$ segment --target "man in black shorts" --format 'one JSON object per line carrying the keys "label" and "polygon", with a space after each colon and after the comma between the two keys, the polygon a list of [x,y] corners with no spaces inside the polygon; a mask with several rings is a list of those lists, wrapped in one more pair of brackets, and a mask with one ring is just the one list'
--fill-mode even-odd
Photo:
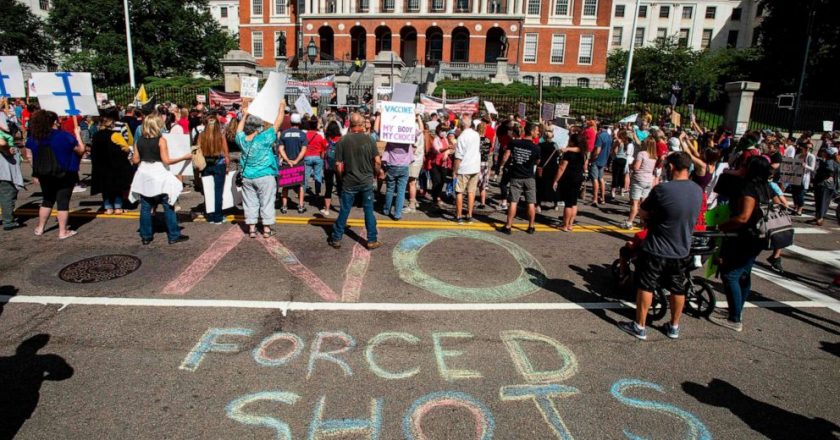
{"label": "man in black shorts", "polygon": [[670,181],[655,186],[650,195],[641,206],[640,216],[644,219],[649,232],[641,247],[640,253],[636,261],[636,276],[635,281],[637,289],[636,312],[636,322],[626,322],[618,324],[621,329],[641,340],[646,340],[645,322],[655,289],[664,289],[670,292],[671,322],[665,327],[666,335],[673,340],[679,337],[679,322],[685,299],[685,270],[690,250],[692,232],[696,224],[702,203],[702,191],[698,185],[689,180],[689,171],[692,161],[689,155],[683,152],[675,152],[666,157],[666,170]]}

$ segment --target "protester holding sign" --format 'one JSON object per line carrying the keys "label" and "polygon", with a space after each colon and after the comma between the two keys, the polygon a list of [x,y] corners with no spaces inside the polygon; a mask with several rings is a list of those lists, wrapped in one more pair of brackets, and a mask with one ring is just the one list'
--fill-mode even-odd
{"label": "protester holding sign", "polygon": [[[297,167],[305,167],[301,163],[306,155],[307,149],[307,142],[306,133],[301,129],[302,119],[301,114],[295,113],[291,115],[291,128],[284,130],[277,140],[279,155],[282,160],[282,168],[285,169]],[[298,193],[298,204],[297,211],[302,215],[306,210],[304,203],[305,190],[303,188],[303,181],[300,185],[286,186],[282,187],[282,200],[281,213],[287,214],[288,193],[290,188],[296,189]]]}
{"label": "protester holding sign", "polygon": [[207,164],[201,173],[201,177],[213,176],[214,211],[208,213],[206,218],[209,223],[216,224],[224,223],[222,212],[223,193],[230,160],[228,145],[217,116],[214,114],[207,117],[205,124],[205,130],[198,136],[197,143]]}
{"label": "protester holding sign", "polygon": [[81,156],[85,153],[85,146],[81,139],[81,130],[75,125],[73,135],[58,129],[58,115],[52,111],[39,110],[33,114],[30,121],[29,138],[26,145],[33,155],[33,177],[37,177],[43,194],[39,215],[38,225],[34,232],[36,236],[41,236],[45,231],[45,227],[54,205],[58,211],[57,217],[59,225],[59,239],[65,239],[77,234],[67,227],[70,201],[74,186],[79,179],[78,174]]}
{"label": "protester holding sign", "polygon": [[805,195],[809,189],[812,176],[816,169],[816,156],[812,153],[810,144],[804,143],[798,145],[799,153],[793,158],[803,164],[805,170],[800,185],[792,185],[791,190],[793,197],[794,207],[796,214],[801,216],[805,202]]}

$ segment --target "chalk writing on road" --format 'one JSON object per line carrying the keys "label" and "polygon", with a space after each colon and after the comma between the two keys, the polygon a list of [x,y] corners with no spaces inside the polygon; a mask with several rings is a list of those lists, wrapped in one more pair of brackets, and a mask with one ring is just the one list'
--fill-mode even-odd
{"label": "chalk writing on road", "polygon": [[[258,332],[249,328],[209,328],[185,357],[179,368],[189,374],[222,365],[227,357],[250,354],[257,368],[304,368],[306,381],[318,380],[318,375],[335,374],[336,368],[346,377],[355,377],[350,358],[363,350],[363,363],[374,377],[401,384],[399,391],[414,388],[407,383],[422,370],[420,366],[410,365],[388,370],[381,365],[393,365],[395,346],[403,345],[414,351],[424,339],[408,332],[384,331],[369,339],[364,350],[357,346],[356,338],[344,331],[320,331],[313,336],[306,362],[300,359],[306,350],[305,338],[290,332],[279,332],[260,339],[253,337]],[[561,383],[573,378],[580,370],[577,356],[566,346],[550,336],[524,330],[504,330],[498,335],[522,383],[500,386],[498,394],[499,403],[505,405],[522,405],[531,402],[547,426],[545,432],[533,435],[545,437],[550,432],[558,439],[571,440],[575,429],[563,416],[561,408],[574,404],[581,390]],[[492,440],[495,431],[506,422],[513,431],[526,415],[517,407],[517,420],[497,421],[490,405],[473,395],[454,388],[420,395],[398,416],[403,436],[407,440],[424,439],[435,418],[428,414],[454,409],[463,410],[449,413],[468,418],[477,439]],[[233,398],[226,407],[226,414],[231,421],[253,428],[255,435],[273,434],[278,440],[295,438],[289,424],[282,419],[283,407],[301,405],[302,397],[293,390],[294,383],[285,383],[280,389],[256,390]],[[323,394],[316,399],[306,436],[311,440],[338,435],[372,439],[381,439],[387,396],[370,398],[363,418],[329,419],[330,409],[344,407],[341,400]],[[677,437],[689,440],[711,440],[712,436],[705,424],[695,415],[670,403],[630,396],[637,390],[651,390],[665,394],[665,389],[658,384],[639,379],[623,378],[615,382],[608,391],[617,402],[629,408],[654,412],[673,418],[674,426],[668,428],[670,433],[683,433]],[[467,350],[453,350],[452,346],[464,347],[475,335],[465,331],[432,332],[426,340],[431,340],[435,368],[442,382],[449,385],[468,384],[470,390],[477,390],[484,377],[481,364],[471,364]],[[538,363],[531,359],[532,348],[538,344],[548,349],[539,352],[553,355],[553,364],[542,357]],[[623,435],[630,439],[645,438],[628,427],[608,436],[612,439]],[[269,403],[275,404],[275,414],[263,414]],[[395,357],[403,363],[413,360],[400,356]],[[567,403],[558,407],[560,399]]]}

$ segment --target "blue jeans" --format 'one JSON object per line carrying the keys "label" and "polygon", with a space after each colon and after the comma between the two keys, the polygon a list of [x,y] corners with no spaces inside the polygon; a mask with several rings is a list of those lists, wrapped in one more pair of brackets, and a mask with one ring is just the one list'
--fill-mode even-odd
{"label": "blue jeans", "polygon": [[223,161],[219,160],[215,165],[206,167],[202,172],[202,177],[213,176],[214,188],[214,213],[207,213],[207,222],[217,223],[222,222],[224,217],[222,213],[222,209],[224,186],[227,172],[226,165]]}
{"label": "blue jeans", "polygon": [[745,263],[741,266],[733,268],[721,269],[720,277],[723,284],[723,289],[727,299],[729,314],[729,320],[735,322],[741,322],[743,308],[751,290],[751,271],[757,257],[749,257]]}
{"label": "blue jeans", "polygon": [[164,195],[160,195],[155,197],[150,197],[142,196],[140,202],[140,235],[141,239],[151,240],[154,234],[153,225],[152,209],[156,208],[160,203],[163,207],[164,211],[164,218],[167,231],[168,240],[171,242],[179,238],[181,234],[176,215],[172,207],[168,201],[168,196]]}
{"label": "blue jeans", "polygon": [[102,198],[103,196],[103,207],[105,210],[116,209],[122,209],[123,204],[123,200],[121,195],[117,195],[109,193],[103,193]]}
{"label": "blue jeans", "polygon": [[304,161],[305,171],[303,187],[303,191],[306,192],[308,185],[310,175],[313,176],[315,183],[315,195],[320,195],[321,191],[321,187],[323,180],[323,176],[324,164],[322,159],[318,156],[305,156]]}
{"label": "blue jeans", "polygon": [[390,215],[392,203],[396,190],[396,211],[393,218],[400,219],[405,199],[405,193],[408,181],[409,173],[409,166],[389,166],[386,173],[386,196],[383,210],[385,215]]}
{"label": "blue jeans", "polygon": [[347,220],[349,216],[357,195],[361,195],[364,212],[365,224],[367,232],[367,240],[369,243],[377,241],[377,227],[373,204],[374,204],[374,186],[371,184],[350,188],[343,188],[340,195],[340,211],[337,219],[333,226],[332,236],[332,240],[337,242],[341,240],[345,232]]}

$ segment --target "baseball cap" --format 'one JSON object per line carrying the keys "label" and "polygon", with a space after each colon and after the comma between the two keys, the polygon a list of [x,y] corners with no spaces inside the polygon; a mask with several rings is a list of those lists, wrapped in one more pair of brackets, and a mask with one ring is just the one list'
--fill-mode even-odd
{"label": "baseball cap", "polygon": [[290,123],[293,124],[300,124],[301,122],[301,115],[297,113],[293,113],[290,118]]}
{"label": "baseball cap", "polygon": [[831,155],[837,155],[838,153],[838,148],[833,146],[829,147],[828,147],[826,151]]}

